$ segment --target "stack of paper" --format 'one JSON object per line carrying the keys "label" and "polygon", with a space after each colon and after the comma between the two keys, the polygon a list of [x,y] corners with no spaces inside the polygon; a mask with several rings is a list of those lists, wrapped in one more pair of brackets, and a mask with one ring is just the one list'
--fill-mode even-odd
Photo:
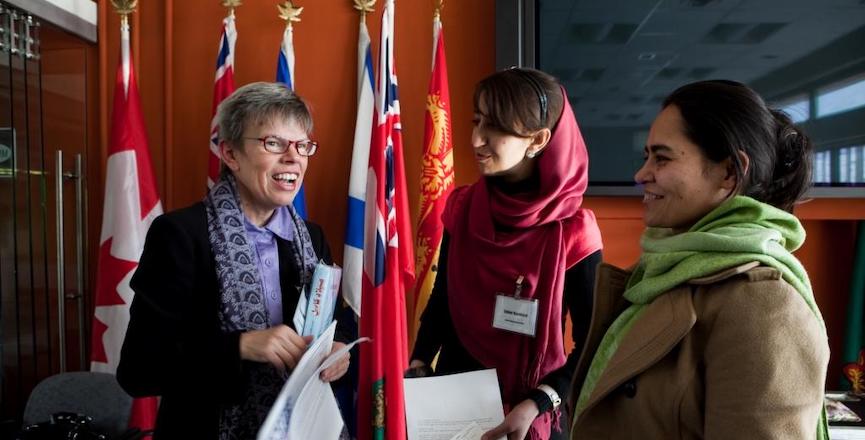
{"label": "stack of paper", "polygon": [[478,440],[482,433],[499,425],[504,419],[504,412],[495,368],[465,373],[421,378],[405,379],[404,386],[408,440]]}
{"label": "stack of paper", "polygon": [[361,338],[331,354],[336,322],[332,322],[323,332],[307,349],[286,382],[258,433],[257,440],[306,440],[310,439],[337,440],[344,426],[336,401],[329,383],[323,382],[320,378],[320,373],[340,359],[355,345],[369,338]]}

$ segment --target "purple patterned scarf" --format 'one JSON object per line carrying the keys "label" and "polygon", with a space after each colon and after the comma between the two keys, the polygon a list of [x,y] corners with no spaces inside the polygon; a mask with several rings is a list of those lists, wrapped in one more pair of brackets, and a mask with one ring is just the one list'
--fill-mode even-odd
{"label": "purple patterned scarf", "polygon": [[[268,329],[269,318],[262,291],[261,276],[254,245],[246,235],[235,178],[229,173],[225,173],[208,193],[204,201],[207,217],[209,239],[214,255],[221,300],[219,315],[222,331],[228,333],[242,331]],[[245,383],[244,396],[240,403],[223,409],[220,416],[220,440],[249,439],[255,437],[286,378],[288,373],[281,373],[269,364],[245,363],[243,370]],[[289,243],[292,267],[300,274],[300,279],[305,287],[310,282],[317,260],[306,225],[290,205],[287,228],[294,231],[294,240]]]}

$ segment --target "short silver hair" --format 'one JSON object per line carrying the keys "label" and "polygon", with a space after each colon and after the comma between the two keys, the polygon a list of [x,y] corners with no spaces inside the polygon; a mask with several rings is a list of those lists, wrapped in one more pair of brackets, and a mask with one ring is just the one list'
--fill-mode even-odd
{"label": "short silver hair", "polygon": [[217,109],[218,133],[220,139],[234,148],[242,149],[244,133],[248,126],[266,123],[273,120],[291,120],[297,123],[307,134],[312,132],[313,124],[312,118],[308,107],[301,97],[296,94],[283,83],[267,82],[255,82],[243,86],[237,89],[227,98],[220,103]]}

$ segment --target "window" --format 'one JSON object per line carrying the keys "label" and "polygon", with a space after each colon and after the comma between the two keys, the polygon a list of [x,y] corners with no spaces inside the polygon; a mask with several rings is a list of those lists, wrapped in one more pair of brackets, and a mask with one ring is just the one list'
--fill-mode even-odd
{"label": "window", "polygon": [[800,95],[795,98],[777,103],[775,107],[779,108],[788,114],[794,123],[799,123],[804,122],[810,119],[810,101],[808,95]]}
{"label": "window", "polygon": [[[596,0],[499,0],[497,4],[497,39],[496,63],[501,69],[514,65],[534,66],[562,80],[589,151],[590,195],[621,195],[638,193],[633,176],[643,157],[636,139],[649,128],[666,96],[682,85],[700,80],[725,79],[743,82],[759,93],[771,106],[785,111],[810,137],[814,145],[814,182],[827,187],[838,187],[839,191],[819,191],[821,195],[849,193],[865,196],[862,146],[865,142],[865,60],[861,43],[865,40],[865,0],[769,2],[758,0],[646,0],[619,2]],[[844,167],[840,162],[842,148],[859,148],[845,151]],[[853,185],[858,191],[845,191]]]}
{"label": "window", "polygon": [[860,77],[831,85],[818,91],[816,110],[818,118],[846,112],[861,107],[865,106],[865,77]]}

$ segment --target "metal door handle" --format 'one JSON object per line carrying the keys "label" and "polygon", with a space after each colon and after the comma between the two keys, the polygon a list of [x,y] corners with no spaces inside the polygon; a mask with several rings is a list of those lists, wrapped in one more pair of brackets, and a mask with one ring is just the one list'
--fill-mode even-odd
{"label": "metal door handle", "polygon": [[65,279],[64,256],[64,233],[63,210],[64,206],[63,199],[63,153],[59,148],[56,152],[55,171],[56,211],[57,267],[57,294],[58,316],[59,350],[60,373],[66,372],[65,304]]}
{"label": "metal door handle", "polygon": [[83,158],[81,153],[75,155],[75,174],[73,178],[76,180],[75,185],[76,207],[76,253],[77,299],[79,327],[79,346],[80,368],[84,369],[86,365],[85,341],[86,319],[84,275],[84,227],[85,229],[84,217]]}

